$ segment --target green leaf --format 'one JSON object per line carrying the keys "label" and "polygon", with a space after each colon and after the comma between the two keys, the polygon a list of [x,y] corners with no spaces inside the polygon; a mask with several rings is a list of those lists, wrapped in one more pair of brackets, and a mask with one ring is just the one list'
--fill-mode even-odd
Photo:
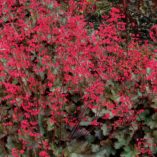
{"label": "green leaf", "polygon": [[77,157],[79,156],[75,153],[73,153],[69,156],[72,157]]}
{"label": "green leaf", "polygon": [[100,146],[99,145],[93,144],[92,147],[92,152],[98,152],[100,150]]}
{"label": "green leaf", "polygon": [[150,74],[151,73],[151,69],[149,68],[146,69],[147,74]]}
{"label": "green leaf", "polygon": [[127,146],[125,148],[124,146],[124,151],[121,155],[121,157],[136,157],[138,152],[134,149],[131,149],[131,147]]}
{"label": "green leaf", "polygon": [[91,122],[82,121],[81,123],[80,121],[80,126],[89,126]]}
{"label": "green leaf", "polygon": [[16,80],[15,78],[13,81],[13,85],[14,83],[16,85],[18,82],[17,78]]}
{"label": "green leaf", "polygon": [[38,121],[40,132],[42,135],[46,132],[45,131],[43,125],[43,115],[42,114],[38,114]]}
{"label": "green leaf", "polygon": [[54,123],[51,122],[50,119],[48,119],[47,124],[47,129],[48,131],[52,131],[53,130],[55,126],[54,127]]}
{"label": "green leaf", "polygon": [[53,9],[53,3],[52,3],[48,5],[49,10],[50,9]]}
{"label": "green leaf", "polygon": [[142,95],[142,94],[138,89],[138,96],[141,97]]}
{"label": "green leaf", "polygon": [[156,121],[148,120],[146,123],[146,125],[150,127],[150,129],[153,129],[157,128],[157,124],[156,126],[157,122]]}
{"label": "green leaf", "polygon": [[137,119],[139,121],[148,119],[146,118],[149,113],[149,110],[146,110],[140,114]]}
{"label": "green leaf", "polygon": [[13,142],[13,137],[12,136],[8,136],[7,138],[7,142],[6,147],[10,150],[15,147],[14,143]]}
{"label": "green leaf", "polygon": [[101,128],[102,132],[103,130],[103,134],[104,136],[108,135],[108,131],[107,126],[108,125],[104,124],[103,125]]}
{"label": "green leaf", "polygon": [[120,132],[116,134],[116,138],[117,140],[114,145],[115,148],[118,149],[119,149],[124,146],[128,144],[128,140],[130,139],[126,138],[124,132]]}
{"label": "green leaf", "polygon": [[112,154],[113,155],[115,155],[115,152],[112,147],[106,147],[104,148],[100,151],[98,153],[97,152],[95,156],[98,157],[108,157]]}
{"label": "green leaf", "polygon": [[88,143],[90,143],[94,142],[95,138],[93,135],[89,135],[88,137],[87,135],[87,139]]}

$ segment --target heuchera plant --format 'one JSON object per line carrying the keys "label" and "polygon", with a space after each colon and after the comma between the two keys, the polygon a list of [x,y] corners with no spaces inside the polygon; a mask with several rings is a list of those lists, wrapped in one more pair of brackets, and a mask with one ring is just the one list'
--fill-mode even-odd
{"label": "heuchera plant", "polygon": [[[1,138],[4,142],[1,145],[1,152],[5,155],[10,154],[15,157],[24,156],[33,156],[48,157],[55,155],[66,156],[66,143],[71,141],[80,135],[91,135],[92,129],[101,128],[106,124],[108,131],[107,137],[111,140],[116,138],[115,130],[126,128],[127,132],[134,141],[132,145],[137,151],[137,156],[141,153],[146,154],[153,155],[153,148],[143,151],[141,142],[145,141],[144,137],[135,138],[135,134],[141,126],[142,120],[139,115],[143,114],[147,107],[140,103],[144,96],[151,96],[156,94],[156,81],[157,69],[156,55],[150,47],[149,42],[144,45],[140,45],[132,38],[126,47],[125,43],[126,39],[121,36],[126,31],[125,16],[118,8],[112,8],[110,14],[102,17],[102,22],[97,30],[92,24],[85,20],[83,12],[90,12],[88,8],[93,8],[91,1],[81,1],[77,2],[73,0],[66,1],[67,5],[65,9],[59,2],[52,0],[4,0],[0,0],[0,88],[0,99],[1,105],[0,124]],[[154,41],[155,37],[154,34],[150,30],[150,36]],[[153,113],[155,113],[156,109],[152,107]],[[83,125],[89,124],[87,128]]]}

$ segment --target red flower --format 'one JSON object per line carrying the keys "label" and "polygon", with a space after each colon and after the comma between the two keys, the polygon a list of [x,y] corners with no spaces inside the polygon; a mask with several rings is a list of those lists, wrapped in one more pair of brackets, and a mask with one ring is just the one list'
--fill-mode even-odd
{"label": "red flower", "polygon": [[39,154],[40,157],[50,157],[46,151],[41,151]]}

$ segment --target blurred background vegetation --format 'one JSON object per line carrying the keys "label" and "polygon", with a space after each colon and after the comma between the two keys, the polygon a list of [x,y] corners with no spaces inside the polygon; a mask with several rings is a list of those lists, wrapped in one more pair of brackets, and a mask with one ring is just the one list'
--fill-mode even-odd
{"label": "blurred background vegetation", "polygon": [[[149,30],[151,27],[153,25],[157,23],[157,1],[155,0],[86,0],[92,5],[89,5],[86,11],[82,12],[82,13],[88,21],[94,23],[96,29],[97,28],[101,22],[102,16],[108,14],[111,8],[114,7],[120,8],[122,12],[127,15],[128,27],[127,25],[128,32],[126,33],[138,35],[140,37],[137,37],[143,41],[146,40],[150,40],[149,34]],[[67,8],[68,0],[66,1],[58,1],[62,4],[63,8]],[[124,1],[127,5],[127,7],[125,6]]]}

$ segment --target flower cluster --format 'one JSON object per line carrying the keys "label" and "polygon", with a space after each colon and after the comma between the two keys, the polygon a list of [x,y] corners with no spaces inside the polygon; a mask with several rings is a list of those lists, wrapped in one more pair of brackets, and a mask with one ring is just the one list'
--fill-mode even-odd
{"label": "flower cluster", "polygon": [[[14,146],[10,145],[3,150],[9,149],[13,156],[17,157],[23,154],[30,156],[34,154],[35,156],[48,157],[55,153],[56,149],[53,143],[57,145],[69,139],[74,135],[83,121],[88,122],[92,126],[100,127],[106,121],[110,124],[113,131],[122,126],[133,126],[137,120],[139,115],[146,109],[138,104],[139,97],[136,96],[140,94],[156,93],[156,80],[157,70],[155,54],[151,53],[149,49],[145,49],[150,45],[144,46],[139,46],[133,39],[128,43],[127,48],[124,46],[125,39],[122,38],[122,32],[125,32],[126,23],[123,22],[125,17],[118,8],[112,8],[109,16],[104,16],[102,22],[97,30],[91,24],[90,29],[86,26],[89,24],[81,13],[86,10],[91,3],[84,1],[77,2],[73,0],[69,0],[67,9],[63,8],[61,4],[55,0],[52,1],[48,0],[19,0],[2,0],[0,3],[0,88],[0,100],[3,110],[8,113],[0,115],[0,122],[10,140],[14,143]],[[71,129],[71,136],[65,128]],[[153,32],[149,34],[155,40]],[[100,117],[103,122],[99,122]],[[151,72],[147,71],[151,68]]]}

